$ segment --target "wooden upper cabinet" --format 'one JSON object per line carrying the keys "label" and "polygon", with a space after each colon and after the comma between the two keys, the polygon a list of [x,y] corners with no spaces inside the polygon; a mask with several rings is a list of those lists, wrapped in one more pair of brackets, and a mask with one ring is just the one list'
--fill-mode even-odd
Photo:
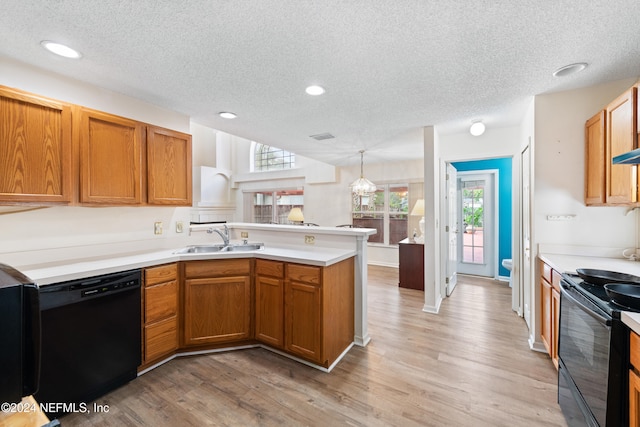
{"label": "wooden upper cabinet", "polygon": [[144,124],[128,119],[92,110],[81,109],[80,142],[80,202],[91,204],[126,205],[139,205],[142,201],[142,145],[144,129]]}
{"label": "wooden upper cabinet", "polygon": [[157,127],[148,126],[147,131],[147,177],[148,203],[159,205],[177,205],[190,206],[192,202],[192,162],[191,135]]}
{"label": "wooden upper cabinet", "polygon": [[612,159],[616,156],[631,151],[637,147],[637,104],[637,90],[634,86],[621,95],[606,107],[606,145],[607,149],[605,166],[607,180],[606,199],[606,204],[632,204],[638,202],[638,191],[637,166],[631,165],[612,165]]}
{"label": "wooden upper cabinet", "polygon": [[72,124],[71,105],[6,88],[0,86],[0,202],[7,203],[68,204],[72,199]]}
{"label": "wooden upper cabinet", "polygon": [[585,186],[585,205],[603,205],[606,201],[606,181],[605,160],[606,156],[605,143],[605,127],[606,119],[605,110],[602,110],[587,121],[585,127]]}

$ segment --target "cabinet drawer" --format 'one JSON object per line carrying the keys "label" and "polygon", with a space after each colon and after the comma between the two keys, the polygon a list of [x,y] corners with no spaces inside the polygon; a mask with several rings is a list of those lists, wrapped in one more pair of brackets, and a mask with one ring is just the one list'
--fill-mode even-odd
{"label": "cabinet drawer", "polygon": [[148,361],[172,352],[178,348],[178,339],[177,316],[172,317],[167,319],[145,327],[145,360]]}
{"label": "cabinet drawer", "polygon": [[302,265],[294,264],[287,264],[287,278],[291,280],[299,281],[308,283],[313,284],[321,284],[321,268],[319,267]]}
{"label": "cabinet drawer", "polygon": [[630,362],[636,370],[640,371],[640,336],[631,330],[630,335]]}
{"label": "cabinet drawer", "polygon": [[543,261],[540,261],[540,271],[541,277],[543,277],[547,282],[552,283],[552,268]]}
{"label": "cabinet drawer", "polygon": [[149,286],[177,279],[177,266],[175,263],[151,268],[145,270],[145,286]]}
{"label": "cabinet drawer", "polygon": [[282,262],[262,260],[258,259],[256,262],[256,275],[270,276],[278,278],[282,278],[284,275],[284,263]]}
{"label": "cabinet drawer", "polygon": [[169,282],[145,288],[145,319],[146,323],[154,322],[171,316],[175,316],[177,312],[178,298],[178,288],[177,281],[175,280]]}
{"label": "cabinet drawer", "polygon": [[251,259],[226,259],[228,260],[194,261],[185,263],[185,274],[186,278],[206,278],[224,276],[249,275],[251,272]]}
{"label": "cabinet drawer", "polygon": [[553,287],[556,291],[560,292],[561,286],[560,288],[561,275],[558,271],[554,270],[551,270],[552,281],[551,282],[553,286]]}

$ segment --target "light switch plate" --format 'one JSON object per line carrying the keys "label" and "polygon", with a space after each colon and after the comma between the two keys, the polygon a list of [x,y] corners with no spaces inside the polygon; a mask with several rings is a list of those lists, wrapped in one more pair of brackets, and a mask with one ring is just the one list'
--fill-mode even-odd
{"label": "light switch plate", "polygon": [[315,236],[311,235],[306,235],[304,236],[305,240],[305,244],[314,244],[315,242]]}
{"label": "light switch plate", "polygon": [[241,238],[245,239],[249,237],[249,233],[246,231],[242,231],[241,234]]}
{"label": "light switch plate", "polygon": [[158,222],[160,221],[154,223],[154,234],[158,235],[162,234],[162,222]]}
{"label": "light switch plate", "polygon": [[176,233],[183,233],[184,229],[183,228],[183,223],[182,221],[178,221],[177,223],[176,221]]}

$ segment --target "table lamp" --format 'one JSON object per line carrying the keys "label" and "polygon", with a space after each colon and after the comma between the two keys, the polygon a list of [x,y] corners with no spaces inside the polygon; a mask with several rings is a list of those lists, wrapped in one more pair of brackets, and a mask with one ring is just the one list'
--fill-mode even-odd
{"label": "table lamp", "polygon": [[415,204],[411,212],[410,216],[420,216],[422,217],[419,223],[420,235],[413,240],[417,243],[424,243],[424,229],[425,225],[424,214],[424,199],[418,199]]}
{"label": "table lamp", "polygon": [[300,207],[295,207],[293,208],[292,208],[288,215],[288,220],[296,224],[301,225],[304,223],[304,217]]}

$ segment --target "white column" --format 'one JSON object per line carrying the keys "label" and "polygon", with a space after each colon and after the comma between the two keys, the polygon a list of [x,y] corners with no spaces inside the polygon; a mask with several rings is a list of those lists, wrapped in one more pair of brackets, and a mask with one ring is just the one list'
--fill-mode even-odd
{"label": "white column", "polygon": [[367,245],[368,235],[358,235],[356,238],[357,250],[357,254],[355,258],[354,273],[355,284],[354,295],[354,301],[355,307],[354,314],[355,318],[354,327],[354,344],[361,346],[366,346],[371,339],[368,333],[367,306],[367,282],[368,278],[367,267]]}

